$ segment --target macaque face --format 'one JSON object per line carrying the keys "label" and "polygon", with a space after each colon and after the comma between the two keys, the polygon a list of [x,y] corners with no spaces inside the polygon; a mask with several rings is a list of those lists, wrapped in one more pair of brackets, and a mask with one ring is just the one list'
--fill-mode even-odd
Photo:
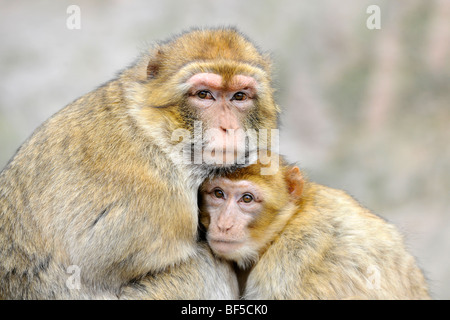
{"label": "macaque face", "polygon": [[189,85],[188,98],[188,105],[202,122],[203,130],[203,134],[204,156],[206,161],[214,161],[218,164],[229,163],[230,158],[234,162],[239,154],[244,154],[246,150],[245,140],[246,120],[250,113],[255,107],[255,100],[257,96],[257,82],[253,77],[245,75],[236,75],[232,76],[227,80],[220,75],[213,73],[198,73],[190,77],[187,83]]}
{"label": "macaque face", "polygon": [[262,190],[253,182],[245,180],[238,180],[236,181],[225,178],[218,178],[204,184],[201,193],[203,201],[202,212],[207,212],[207,215],[202,217],[202,223],[207,227],[207,240],[210,246],[215,253],[220,256],[230,260],[238,260],[242,256],[248,255],[248,250],[253,250],[250,245],[251,241],[250,229],[249,226],[257,219],[258,215],[262,212],[264,203]]}
{"label": "macaque face", "polygon": [[228,260],[235,261],[241,268],[246,268],[256,262],[259,256],[264,249],[281,231],[297,208],[302,196],[304,183],[302,175],[298,167],[287,166],[269,176],[260,174],[260,169],[271,165],[258,163],[234,171],[226,175],[205,181],[200,188],[200,221],[206,229],[206,238],[212,250],[219,256]]}

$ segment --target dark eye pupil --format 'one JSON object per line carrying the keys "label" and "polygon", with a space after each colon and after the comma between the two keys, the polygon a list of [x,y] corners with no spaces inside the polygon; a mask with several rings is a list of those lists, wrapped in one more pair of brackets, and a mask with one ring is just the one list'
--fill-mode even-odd
{"label": "dark eye pupil", "polygon": [[234,97],[236,100],[243,100],[245,98],[245,94],[241,92],[239,92],[235,94]]}
{"label": "dark eye pupil", "polygon": [[220,190],[215,190],[214,193],[217,198],[223,198],[223,192]]}
{"label": "dark eye pupil", "polygon": [[249,195],[244,195],[243,197],[243,201],[246,203],[248,203],[252,201],[253,199],[253,197]]}
{"label": "dark eye pupil", "polygon": [[202,99],[205,99],[207,97],[208,93],[205,91],[201,91],[198,93],[198,97]]}

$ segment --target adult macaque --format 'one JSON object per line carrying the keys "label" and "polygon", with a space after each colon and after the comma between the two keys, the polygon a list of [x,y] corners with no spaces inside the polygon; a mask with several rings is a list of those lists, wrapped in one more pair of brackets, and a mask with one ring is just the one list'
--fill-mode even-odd
{"label": "adult macaque", "polygon": [[[230,266],[212,255],[208,247],[198,241],[198,220],[197,191],[200,184],[216,167],[232,169],[241,153],[247,156],[253,150],[244,150],[247,146],[231,143],[240,138],[232,132],[276,128],[278,108],[273,99],[269,59],[235,29],[194,30],[157,45],[114,79],[70,104],[41,125],[22,146],[0,174],[0,299],[143,298],[184,299],[233,298],[237,297],[237,284]],[[197,136],[198,123],[203,131],[215,130],[221,134],[209,139]],[[179,128],[190,134],[192,138],[179,140]],[[79,276],[79,286],[66,285],[75,276]],[[197,161],[193,162],[183,153],[192,150]],[[232,163],[219,163],[225,155],[231,155]],[[72,274],[70,266],[76,266],[77,273]]]}
{"label": "adult macaque", "polygon": [[268,175],[261,175],[260,170],[266,166],[257,163],[229,174],[205,181],[200,190],[201,200],[201,222],[207,228],[206,239],[217,256],[236,262],[239,274],[242,297],[248,299],[428,299],[427,285],[414,259],[405,249],[402,238],[394,227],[361,206],[345,192],[306,181],[297,167],[282,164],[279,171],[274,170]]}

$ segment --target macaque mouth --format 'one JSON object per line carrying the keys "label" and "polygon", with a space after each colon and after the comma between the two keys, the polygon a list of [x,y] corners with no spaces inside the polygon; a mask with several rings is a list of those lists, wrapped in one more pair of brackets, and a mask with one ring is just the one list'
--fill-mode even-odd
{"label": "macaque mouth", "polygon": [[235,166],[239,167],[249,165],[252,161],[252,156],[256,152],[253,150],[249,150],[246,145],[245,149],[231,148],[209,148],[206,143],[199,144],[191,143],[187,148],[183,149],[183,152],[188,152],[187,160],[192,164],[205,164],[214,165],[218,169],[225,165],[227,167],[231,166]]}
{"label": "macaque mouth", "polygon": [[241,243],[242,241],[229,240],[219,239],[209,239],[210,242],[220,243],[233,244],[237,243]]}
{"label": "macaque mouth", "polygon": [[221,253],[223,254],[232,252],[240,248],[244,243],[243,241],[238,241],[219,239],[209,239],[208,242],[213,250],[214,251],[220,254]]}
{"label": "macaque mouth", "polygon": [[[225,148],[221,150],[219,150],[213,149],[210,153],[212,157],[220,156],[228,154],[230,155],[237,156],[238,154],[238,150],[231,148]],[[208,151],[207,149],[206,151]]]}

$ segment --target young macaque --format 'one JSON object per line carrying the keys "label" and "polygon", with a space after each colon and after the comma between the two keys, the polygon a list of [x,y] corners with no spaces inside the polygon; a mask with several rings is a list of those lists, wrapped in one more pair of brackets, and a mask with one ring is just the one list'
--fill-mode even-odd
{"label": "young macaque", "polygon": [[343,191],[332,189],[306,180],[297,166],[281,164],[279,170],[272,170],[269,175],[260,175],[261,169],[268,166],[257,163],[229,174],[206,180],[200,189],[201,205],[201,221],[207,230],[206,238],[214,253],[218,256],[235,262],[240,280],[241,294],[243,299],[429,299],[426,282],[414,259],[405,249],[402,237],[393,226],[363,207]]}

